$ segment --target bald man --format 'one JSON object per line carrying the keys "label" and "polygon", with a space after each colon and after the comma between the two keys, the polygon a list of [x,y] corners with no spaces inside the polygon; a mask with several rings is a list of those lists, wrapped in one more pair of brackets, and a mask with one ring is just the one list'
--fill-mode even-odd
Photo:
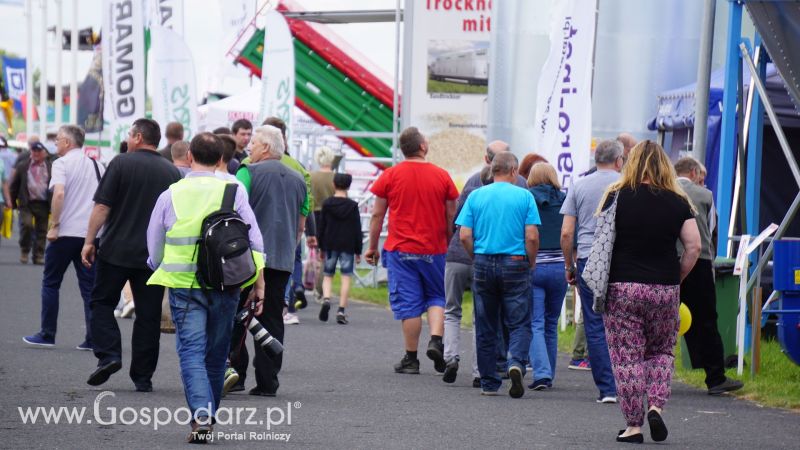
{"label": "bald man", "polygon": [[189,143],[185,141],[176,141],[169,146],[173,164],[181,173],[182,177],[185,177],[191,170],[191,165],[188,160]]}
{"label": "bald man", "polygon": [[628,133],[621,133],[617,136],[616,140],[623,144],[623,158],[626,162],[628,155],[632,149],[638,142],[635,137]]}

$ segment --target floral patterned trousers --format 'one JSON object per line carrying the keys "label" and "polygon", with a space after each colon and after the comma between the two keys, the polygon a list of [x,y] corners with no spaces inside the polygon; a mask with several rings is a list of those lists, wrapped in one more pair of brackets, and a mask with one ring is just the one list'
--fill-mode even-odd
{"label": "floral patterned trousers", "polygon": [[664,285],[633,283],[609,283],[604,322],[612,367],[617,387],[618,400],[628,426],[641,427],[645,416],[644,396],[647,396],[648,405],[663,408],[670,395],[670,387],[674,366],[673,351],[676,341],[679,324],[679,285]]}

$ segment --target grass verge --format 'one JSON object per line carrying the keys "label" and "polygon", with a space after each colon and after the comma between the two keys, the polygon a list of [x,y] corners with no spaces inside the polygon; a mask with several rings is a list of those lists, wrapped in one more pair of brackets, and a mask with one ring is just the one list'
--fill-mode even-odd
{"label": "grass verge", "polygon": [[[735,368],[727,370],[726,376],[743,381],[746,386],[733,394],[738,397],[749,400],[764,406],[784,408],[800,412],[800,366],[794,364],[782,351],[777,341],[765,339],[762,343],[761,372],[754,377],[750,377],[749,360],[742,377],[737,376]],[[681,362],[681,350],[679,344],[675,350],[675,379],[695,387],[705,390],[705,372],[699,369],[695,370],[684,368]],[[354,283],[350,293],[352,298],[388,307],[388,291],[385,285],[381,285],[377,288],[362,288]],[[473,300],[471,292],[467,291],[462,302],[462,327],[472,328]],[[571,355],[575,330],[574,326],[568,326],[565,331],[559,331],[559,350]],[[339,274],[334,278],[334,295],[338,295],[339,285]]]}

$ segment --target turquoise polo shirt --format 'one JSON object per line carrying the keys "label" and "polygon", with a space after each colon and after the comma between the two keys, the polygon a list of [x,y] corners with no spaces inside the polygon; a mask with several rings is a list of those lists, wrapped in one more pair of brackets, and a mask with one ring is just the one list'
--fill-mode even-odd
{"label": "turquoise polo shirt", "polygon": [[540,225],[541,221],[534,197],[529,191],[506,182],[495,182],[474,191],[470,194],[457,219],[455,224],[473,229],[474,249],[474,254],[483,254],[526,255],[525,244],[525,225]]}

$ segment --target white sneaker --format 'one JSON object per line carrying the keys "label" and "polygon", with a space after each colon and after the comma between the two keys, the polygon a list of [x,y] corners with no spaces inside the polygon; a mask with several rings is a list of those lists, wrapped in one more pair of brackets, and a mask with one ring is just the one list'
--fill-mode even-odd
{"label": "white sneaker", "polygon": [[131,318],[133,315],[135,310],[135,306],[133,302],[128,302],[130,303],[125,304],[120,315],[120,317],[125,318]]}
{"label": "white sneaker", "polygon": [[600,398],[599,398],[595,401],[598,403],[609,404],[613,404],[617,403],[617,397],[615,396],[605,396]]}
{"label": "white sneaker", "polygon": [[298,316],[295,314],[289,313],[287,312],[283,317],[284,326],[285,325],[299,324],[300,322]]}

